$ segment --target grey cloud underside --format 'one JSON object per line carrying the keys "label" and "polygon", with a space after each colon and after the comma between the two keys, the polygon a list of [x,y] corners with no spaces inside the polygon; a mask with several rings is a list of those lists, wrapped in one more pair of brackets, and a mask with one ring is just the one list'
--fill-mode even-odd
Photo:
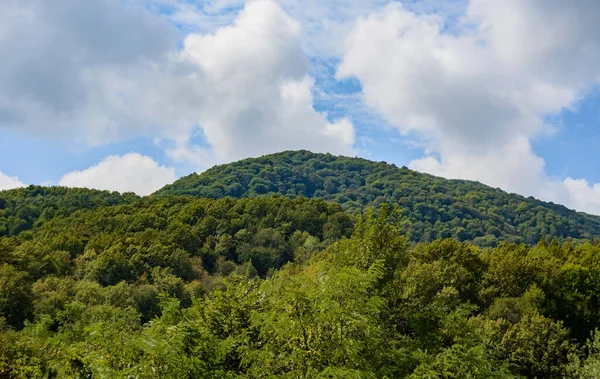
{"label": "grey cloud underside", "polygon": [[[118,0],[66,0],[56,1],[34,0],[5,0],[0,3],[0,68],[0,109],[4,109],[0,123],[14,126],[43,128],[45,125],[29,125],[42,123],[40,118],[49,118],[50,127],[57,126],[66,118],[71,118],[86,107],[92,92],[98,92],[89,76],[94,77],[94,70],[112,70],[135,66],[142,61],[159,59],[177,46],[177,30],[167,21],[150,14],[138,6],[128,5]],[[52,125],[52,117],[56,123]],[[36,111],[40,114],[31,114]]]}
{"label": "grey cloud underside", "polygon": [[[239,12],[231,24],[203,34],[189,34],[182,40],[171,21],[140,6],[145,1],[107,0],[78,1],[9,0],[0,4],[0,54],[9,58],[0,62],[0,127],[15,127],[25,131],[44,132],[50,135],[61,134],[81,143],[96,145],[142,136],[168,141],[167,153],[175,160],[189,160],[199,167],[243,157],[292,148],[305,148],[349,154],[354,140],[352,127],[348,122],[333,125],[313,108],[308,61],[301,42],[300,25],[271,1],[252,2]],[[191,142],[197,128],[201,128],[209,146],[196,146]]]}

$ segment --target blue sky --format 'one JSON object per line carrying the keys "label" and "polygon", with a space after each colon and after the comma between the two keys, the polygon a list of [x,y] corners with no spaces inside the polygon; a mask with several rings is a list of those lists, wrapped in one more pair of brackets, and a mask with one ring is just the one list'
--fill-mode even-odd
{"label": "blue sky", "polygon": [[147,194],[185,174],[242,158],[291,149],[306,149],[384,161],[445,177],[475,180],[509,191],[560,203],[577,210],[600,214],[600,151],[600,91],[597,86],[600,75],[600,6],[595,3],[533,0],[497,2],[478,0],[463,1],[313,0],[106,0],[41,2],[37,0],[6,0],[0,8],[0,54],[5,58],[0,64],[0,190],[28,184],[83,186]]}
{"label": "blue sky", "polygon": [[556,118],[555,122],[558,126],[558,131],[555,135],[541,139],[534,144],[536,150],[540,156],[544,158],[547,166],[546,170],[551,175],[561,178],[568,176],[587,179],[592,182],[600,182],[600,171],[599,167],[600,159],[600,105],[600,92],[596,89],[590,92],[574,109],[561,112]]}

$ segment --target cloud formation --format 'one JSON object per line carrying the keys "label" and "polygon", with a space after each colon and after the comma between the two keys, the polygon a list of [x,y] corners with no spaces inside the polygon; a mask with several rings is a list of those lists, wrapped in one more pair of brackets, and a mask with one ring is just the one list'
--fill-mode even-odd
{"label": "cloud formation", "polygon": [[17,188],[25,186],[19,179],[18,177],[10,176],[7,175],[1,172],[0,173],[0,191],[5,190]]}
{"label": "cloud formation", "polygon": [[177,35],[175,27],[166,20],[152,15],[141,7],[116,0],[62,0],[58,2],[50,2],[42,0],[5,0],[0,3],[0,99],[0,127],[12,127],[49,135],[70,134],[91,143],[100,144],[112,139],[127,137],[129,133],[120,133],[129,126],[123,112],[126,93],[119,94],[119,82],[110,83],[110,79],[120,79],[139,72],[146,72],[152,63],[161,59],[177,48]]}
{"label": "cloud formation", "polygon": [[573,105],[600,78],[600,34],[597,19],[600,14],[600,2],[533,1],[498,1],[472,0],[459,30],[454,33],[445,32],[445,20],[438,16],[416,14],[395,3],[358,21],[348,37],[342,62],[339,67],[338,77],[357,77],[362,84],[364,101],[383,115],[404,134],[418,136],[434,154],[413,161],[410,167],[442,176],[476,180],[511,191],[564,203],[577,209],[600,213],[600,197],[592,185],[577,181],[578,187],[568,181],[560,182],[548,177],[544,171],[544,161],[532,151],[531,141],[553,132],[553,126],[546,123],[545,118]]}
{"label": "cloud formation", "polygon": [[[11,127],[54,135],[67,136],[84,145],[98,145],[143,136],[156,138],[175,161],[184,160],[205,167],[211,164],[288,149],[302,148],[348,154],[353,152],[354,128],[345,118],[331,124],[325,115],[315,111],[312,96],[314,81],[309,75],[309,65],[301,41],[301,25],[286,14],[274,1],[249,2],[230,24],[214,31],[186,35],[181,48],[176,28],[165,17],[154,14],[136,3],[117,0],[66,0],[56,4],[41,0],[9,0],[0,4],[0,55],[6,57],[0,63],[0,127]],[[205,144],[194,144],[193,137],[200,133],[205,137]],[[214,4],[217,8],[228,4]]]}
{"label": "cloud formation", "polygon": [[131,153],[121,156],[109,156],[96,165],[81,171],[75,171],[65,174],[59,181],[59,186],[74,187],[82,187],[122,192],[134,192],[139,195],[144,196],[150,194],[175,180],[176,176],[173,170],[159,165],[149,157],[141,155],[137,153]]}
{"label": "cloud formation", "polygon": [[186,61],[197,66],[203,78],[204,103],[199,112],[198,122],[208,143],[212,146],[216,161],[224,161],[263,154],[280,150],[306,148],[317,151],[350,154],[354,140],[354,131],[350,121],[343,119],[335,123],[330,123],[325,116],[314,110],[312,93],[313,79],[308,75],[309,65],[301,43],[300,24],[288,16],[274,1],[255,1],[247,4],[237,17],[232,25],[220,28],[213,34],[192,34],[186,37],[182,54]]}

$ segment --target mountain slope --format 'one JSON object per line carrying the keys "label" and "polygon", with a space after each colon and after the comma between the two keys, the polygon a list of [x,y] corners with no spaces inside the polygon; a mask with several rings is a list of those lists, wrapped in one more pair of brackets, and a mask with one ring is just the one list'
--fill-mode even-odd
{"label": "mountain slope", "polygon": [[366,206],[383,202],[398,205],[404,216],[404,226],[413,241],[426,241],[438,238],[453,237],[463,241],[472,241],[481,246],[493,246],[505,240],[533,244],[545,237],[557,237],[561,239],[592,239],[600,236],[600,217],[573,211],[563,206],[504,192],[476,182],[444,179],[387,164],[358,158],[339,157],[328,154],[316,154],[306,151],[288,151],[252,159],[247,159],[229,164],[214,167],[200,174],[191,174],[156,192],[155,196],[186,195],[212,198],[229,197],[251,197],[277,194],[294,197],[303,196],[336,201],[351,213],[360,213]]}
{"label": "mountain slope", "polygon": [[108,206],[131,203],[140,198],[132,193],[120,194],[116,192],[103,191],[83,188],[45,187],[32,185],[27,187],[4,191],[0,191],[0,237],[4,235],[17,235],[22,231],[31,229],[35,225],[49,220],[56,216],[67,216],[77,211],[88,210]]}

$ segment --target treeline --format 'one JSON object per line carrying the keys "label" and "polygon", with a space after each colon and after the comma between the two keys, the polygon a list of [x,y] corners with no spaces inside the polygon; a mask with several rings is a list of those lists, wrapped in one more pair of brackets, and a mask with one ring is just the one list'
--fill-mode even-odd
{"label": "treeline", "polygon": [[319,200],[271,198],[213,200],[169,197],[82,211],[55,218],[18,235],[0,237],[0,312],[3,316],[0,338],[0,377],[13,378],[439,378],[596,378],[600,367],[600,245],[559,243],[555,238],[530,247],[506,242],[487,250],[451,239],[413,245],[406,236],[401,215],[385,206],[356,220],[338,206]]}
{"label": "treeline", "polygon": [[562,206],[512,194],[476,182],[457,180],[447,180],[385,163],[356,158],[339,157],[328,154],[316,154],[306,151],[289,151],[214,167],[200,174],[189,175],[158,191],[155,196],[185,195],[210,198],[233,197],[254,197],[275,194],[292,197],[303,196],[337,202],[351,214],[361,214],[366,207],[383,203],[398,205],[403,213],[404,230],[413,242],[426,242],[441,238],[452,238],[473,243],[483,247],[493,247],[505,241],[517,243],[536,244],[540,239],[556,237],[560,240],[585,241],[600,237],[600,217],[572,211]]}

